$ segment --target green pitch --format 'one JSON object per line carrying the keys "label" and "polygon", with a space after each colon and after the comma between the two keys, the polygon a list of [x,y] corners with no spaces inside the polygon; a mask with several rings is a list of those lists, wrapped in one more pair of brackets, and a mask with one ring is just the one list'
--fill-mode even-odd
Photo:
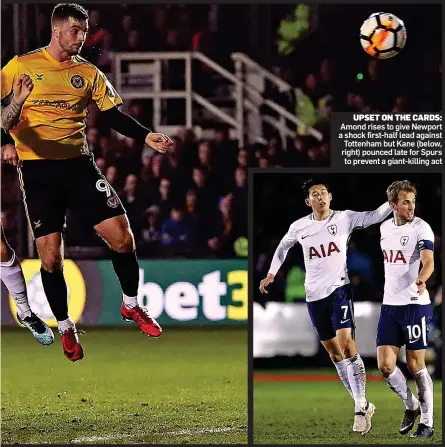
{"label": "green pitch", "polygon": [[85,360],[73,363],[64,357],[59,334],[53,345],[46,347],[40,346],[26,330],[2,330],[1,375],[2,443],[91,443],[198,444],[247,443],[247,329],[230,329],[164,328],[164,334],[158,339],[150,339],[135,329],[87,329],[81,339],[85,354]]}
{"label": "green pitch", "polygon": [[[404,407],[399,398],[382,382],[370,381],[367,385],[367,396],[376,406],[376,412],[373,418],[373,426],[371,432],[364,436],[352,432],[354,412],[353,402],[341,382],[254,382],[254,443],[259,444],[414,444],[442,444],[442,382],[434,381],[434,411],[435,433],[433,437],[427,440],[414,440],[398,434],[398,428],[403,416]],[[311,374],[320,375],[320,371],[307,371],[296,374]],[[415,382],[410,382],[411,389],[415,392]],[[293,374],[289,371],[283,374]]]}

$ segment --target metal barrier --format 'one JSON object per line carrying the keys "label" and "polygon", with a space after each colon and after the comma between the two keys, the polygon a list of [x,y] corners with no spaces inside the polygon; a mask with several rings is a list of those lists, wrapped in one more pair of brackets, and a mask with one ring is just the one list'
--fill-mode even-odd
{"label": "metal barrier", "polygon": [[[274,83],[283,91],[289,91],[293,88],[288,84],[253,61],[247,56],[241,53],[233,53],[232,58],[235,62],[235,75],[208,57],[199,52],[141,52],[121,53],[114,53],[112,70],[114,84],[123,99],[153,99],[153,125],[155,129],[168,133],[173,133],[178,129],[160,121],[163,114],[163,106],[162,101],[175,98],[185,99],[185,110],[184,125],[188,128],[197,128],[193,118],[194,105],[197,104],[214,116],[231,127],[241,147],[247,142],[258,142],[266,144],[261,128],[258,124],[258,120],[266,122],[278,130],[283,140],[288,137],[295,137],[296,132],[287,126],[287,120],[298,126],[302,126],[308,132],[320,141],[323,135],[316,130],[305,125],[303,121],[273,101],[264,98],[262,91],[252,84],[245,81],[244,71],[246,67],[257,72],[265,79]],[[192,84],[193,76],[192,61],[199,61],[230,83],[231,93],[227,100],[233,101],[234,105],[232,110],[227,111],[212,102],[195,91]],[[162,85],[163,74],[168,72],[168,63],[177,60],[184,60],[184,90],[174,90],[164,89]],[[262,116],[260,112],[260,105],[266,105],[279,116],[278,120],[266,115]],[[245,116],[249,114],[254,114],[257,118],[256,124],[249,124]],[[145,84],[132,83],[132,79],[145,79]],[[128,72],[124,72],[123,65],[125,61]]]}

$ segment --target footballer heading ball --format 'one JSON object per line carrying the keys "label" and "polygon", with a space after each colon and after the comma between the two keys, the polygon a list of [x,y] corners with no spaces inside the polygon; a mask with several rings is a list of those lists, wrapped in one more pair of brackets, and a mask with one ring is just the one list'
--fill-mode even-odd
{"label": "footballer heading ball", "polygon": [[402,50],[406,42],[406,30],[403,21],[394,15],[389,13],[380,12],[372,14],[369,18],[365,20],[360,30],[360,41],[363,48],[370,56],[381,59],[387,59],[395,56]]}

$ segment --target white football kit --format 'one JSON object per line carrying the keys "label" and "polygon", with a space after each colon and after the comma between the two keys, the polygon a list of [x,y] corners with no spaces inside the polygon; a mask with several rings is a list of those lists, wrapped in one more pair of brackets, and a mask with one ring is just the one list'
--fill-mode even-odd
{"label": "white football kit", "polygon": [[385,280],[383,304],[397,306],[411,304],[418,304],[422,305],[431,303],[427,288],[421,295],[418,294],[417,287],[415,283],[419,273],[421,260],[420,253],[423,249],[428,249],[433,250],[434,246],[434,234],[429,224],[416,216],[412,222],[397,226],[392,219],[385,221],[381,226],[381,238],[380,243],[384,260],[385,276]]}
{"label": "white football kit", "polygon": [[377,209],[373,211],[357,212],[349,210],[341,211],[332,211],[327,219],[320,221],[315,220],[312,214],[304,217],[292,223],[287,233],[282,239],[274,254],[269,272],[275,276],[283,263],[290,248],[297,242],[302,246],[306,272],[305,285],[307,302],[320,300],[327,297],[336,289],[349,283],[346,260],[348,240],[353,230],[360,228],[364,228],[382,221],[392,212],[388,201]]}

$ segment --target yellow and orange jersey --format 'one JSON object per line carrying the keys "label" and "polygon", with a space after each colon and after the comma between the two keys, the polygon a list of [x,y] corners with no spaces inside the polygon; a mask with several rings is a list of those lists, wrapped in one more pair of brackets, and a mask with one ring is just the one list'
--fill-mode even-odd
{"label": "yellow and orange jersey", "polygon": [[9,131],[15,142],[19,158],[23,160],[38,159],[64,159],[73,158],[88,153],[88,149],[85,136],[85,119],[87,115],[86,107],[93,100],[102,112],[122,104],[122,100],[107,78],[98,68],[79,56],[73,56],[70,60],[60,63],[53,58],[44,47],[21,56],[16,56],[1,70],[1,100],[12,94],[14,82],[23,73],[30,75],[35,86],[24,105],[19,124]]}

